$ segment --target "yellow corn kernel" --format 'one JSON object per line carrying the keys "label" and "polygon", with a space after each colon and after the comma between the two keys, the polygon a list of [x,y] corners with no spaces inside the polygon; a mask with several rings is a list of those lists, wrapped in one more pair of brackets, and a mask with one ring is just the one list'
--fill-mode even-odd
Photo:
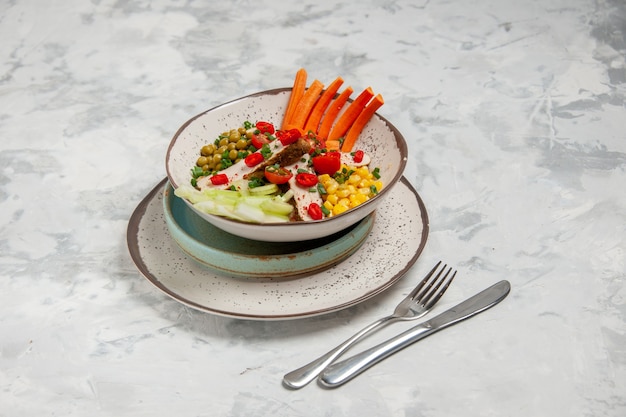
{"label": "yellow corn kernel", "polygon": [[368,185],[368,187],[363,187],[358,188],[358,194],[363,195],[369,195],[371,192],[371,190]]}
{"label": "yellow corn kernel", "polygon": [[328,185],[334,184],[338,184],[336,180],[334,178],[330,177],[329,177],[321,181],[325,186]]}
{"label": "yellow corn kernel", "polygon": [[358,206],[358,205],[362,203],[360,202],[356,194],[352,194],[349,198],[351,208]]}
{"label": "yellow corn kernel", "polygon": [[360,204],[368,200],[369,198],[369,196],[365,194],[359,193],[354,195],[355,200],[359,202],[359,204]]}
{"label": "yellow corn kernel", "polygon": [[323,204],[324,207],[330,211],[332,211],[334,205],[328,201],[325,201]]}
{"label": "yellow corn kernel", "polygon": [[340,198],[338,202],[337,201],[337,205],[342,205],[346,207],[349,207],[350,205],[350,201],[348,197],[343,197],[345,198]]}
{"label": "yellow corn kernel", "polygon": [[333,215],[337,215],[342,213],[348,210],[350,208],[346,206],[341,204],[338,204],[334,206],[331,212]]}
{"label": "yellow corn kernel", "polygon": [[336,195],[341,198],[345,198],[349,196],[350,195],[350,191],[346,188],[341,188],[336,191]]}
{"label": "yellow corn kernel", "polygon": [[346,188],[348,190],[350,194],[355,194],[357,192],[357,188],[352,184],[348,184]]}
{"label": "yellow corn kernel", "polygon": [[369,188],[371,184],[371,181],[367,179],[362,179],[356,186],[360,189],[365,188]]}
{"label": "yellow corn kernel", "polygon": [[380,191],[383,187],[383,185],[382,181],[378,180],[374,182],[374,184],[377,190],[380,192]]}
{"label": "yellow corn kernel", "polygon": [[328,194],[326,197],[326,202],[330,203],[332,206],[336,205],[339,199],[340,198],[336,195],[338,194]]}
{"label": "yellow corn kernel", "polygon": [[357,184],[361,181],[362,177],[356,174],[352,174],[348,179],[348,184],[356,185]]}
{"label": "yellow corn kernel", "polygon": [[355,170],[355,174],[361,177],[362,178],[368,178],[371,174],[367,168],[368,167],[363,166],[361,167],[360,167]]}
{"label": "yellow corn kernel", "polygon": [[323,185],[329,195],[334,194],[338,191],[339,185],[336,181],[329,181]]}
{"label": "yellow corn kernel", "polygon": [[330,175],[326,174],[323,174],[318,176],[318,181],[322,183],[324,183],[330,179],[331,179]]}

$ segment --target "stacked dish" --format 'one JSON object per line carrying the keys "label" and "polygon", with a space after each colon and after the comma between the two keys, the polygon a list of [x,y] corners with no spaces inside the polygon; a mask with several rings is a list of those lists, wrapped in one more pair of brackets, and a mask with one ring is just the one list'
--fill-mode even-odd
{"label": "stacked dish", "polygon": [[253,94],[216,107],[190,119],[176,133],[168,149],[166,163],[168,177],[156,186],[137,207],[129,222],[127,238],[131,256],[142,274],[159,289],[178,301],[200,310],[233,317],[270,320],[311,316],[341,309],[372,297],[394,284],[416,261],[425,244],[428,233],[428,217],[419,195],[402,175],[407,158],[407,148],[403,137],[393,125],[377,114],[366,124],[357,144],[371,159],[370,165],[378,167],[384,186],[374,197],[342,214],[318,220],[277,223],[253,223],[211,214],[198,210],[191,201],[175,195],[175,189],[189,183],[198,151],[211,137],[244,120],[277,120],[288,105],[291,89],[285,88]]}

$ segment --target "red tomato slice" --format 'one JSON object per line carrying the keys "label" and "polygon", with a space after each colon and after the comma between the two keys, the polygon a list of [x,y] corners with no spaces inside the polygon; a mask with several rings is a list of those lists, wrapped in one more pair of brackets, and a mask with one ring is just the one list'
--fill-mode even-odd
{"label": "red tomato slice", "polygon": [[354,154],[353,159],[355,163],[359,163],[362,162],[364,155],[364,151],[360,150],[357,150]]}
{"label": "red tomato slice", "polygon": [[257,165],[263,161],[264,159],[263,155],[257,152],[253,153],[252,153],[245,157],[244,162],[248,167],[253,167]]}
{"label": "red tomato slice", "polygon": [[316,137],[309,135],[308,138],[311,148],[309,152],[310,155],[317,153],[321,150],[326,149],[326,144],[324,139]]}
{"label": "red tomato slice", "polygon": [[286,146],[295,142],[301,137],[301,134],[299,130],[294,128],[295,129],[291,129],[284,131],[277,131],[276,134],[277,139],[285,146]]}
{"label": "red tomato slice", "polygon": [[318,182],[318,178],[317,175],[310,173],[300,173],[296,174],[296,181],[301,187],[308,188],[315,186]]}
{"label": "red tomato slice", "polygon": [[315,220],[321,220],[323,217],[323,213],[320,206],[316,203],[312,203],[307,207],[307,212],[312,219]]}
{"label": "red tomato slice", "polygon": [[339,152],[329,152],[312,158],[313,166],[316,172],[321,175],[324,174],[332,175],[339,171],[341,167],[341,161]]}
{"label": "red tomato slice", "polygon": [[211,184],[216,185],[223,185],[228,183],[229,181],[228,176],[225,174],[217,174],[210,177]]}
{"label": "red tomato slice", "polygon": [[269,166],[265,168],[265,176],[267,180],[271,183],[276,184],[282,184],[287,183],[292,176],[294,176],[292,172],[281,167]]}
{"label": "red tomato slice", "polygon": [[260,149],[262,148],[264,144],[268,144],[270,143],[270,139],[264,134],[253,134],[251,138],[251,143],[256,149]]}
{"label": "red tomato slice", "polygon": [[268,122],[262,121],[258,121],[255,126],[257,130],[258,130],[262,133],[266,133],[273,134],[275,133],[275,128],[273,124]]}

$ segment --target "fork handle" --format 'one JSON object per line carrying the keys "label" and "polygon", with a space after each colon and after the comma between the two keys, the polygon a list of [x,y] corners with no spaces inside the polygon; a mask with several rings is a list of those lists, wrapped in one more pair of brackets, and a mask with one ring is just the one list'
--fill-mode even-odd
{"label": "fork handle", "polygon": [[319,383],[325,387],[332,388],[339,386],[350,380],[372,366],[413,343],[441,330],[473,316],[492,307],[504,299],[510,291],[510,283],[504,279],[454,307],[425,322],[421,323],[391,339],[352,357],[340,362],[331,365],[321,373]]}
{"label": "fork handle", "polygon": [[324,355],[306,365],[303,366],[284,375],[283,382],[287,387],[294,389],[302,388],[314,379],[330,364],[347,350],[360,339],[386,325],[398,319],[395,315],[392,315],[382,318],[370,324],[336,347]]}

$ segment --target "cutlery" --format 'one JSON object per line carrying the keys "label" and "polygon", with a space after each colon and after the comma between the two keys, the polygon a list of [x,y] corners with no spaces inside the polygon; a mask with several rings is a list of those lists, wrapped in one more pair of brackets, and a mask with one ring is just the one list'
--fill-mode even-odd
{"label": "cutlery", "polygon": [[413,343],[441,330],[480,313],[492,307],[504,299],[510,291],[510,283],[504,280],[497,283],[468,299],[431,319],[419,324],[395,337],[363,352],[343,361],[331,365],[322,372],[319,379],[320,384],[329,388],[337,387],[350,380],[370,367]]}
{"label": "cutlery", "polygon": [[289,388],[296,389],[302,388],[314,379],[330,364],[360,339],[388,324],[398,321],[418,319],[428,313],[445,292],[456,275],[456,271],[447,279],[453,270],[445,265],[436,273],[441,264],[440,260],[435,266],[415,288],[397,306],[392,314],[380,319],[366,327],[329,352],[308,364],[286,374],[283,379],[283,384]]}

